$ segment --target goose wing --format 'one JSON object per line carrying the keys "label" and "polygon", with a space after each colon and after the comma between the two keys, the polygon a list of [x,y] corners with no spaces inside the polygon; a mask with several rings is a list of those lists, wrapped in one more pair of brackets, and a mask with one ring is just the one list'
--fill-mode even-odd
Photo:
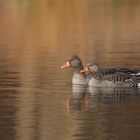
{"label": "goose wing", "polygon": [[107,74],[103,76],[102,75],[102,80],[107,80],[111,82],[115,82],[113,83],[118,82],[122,82],[126,80],[131,78],[132,76],[129,75],[129,74],[121,72],[116,72],[113,74]]}

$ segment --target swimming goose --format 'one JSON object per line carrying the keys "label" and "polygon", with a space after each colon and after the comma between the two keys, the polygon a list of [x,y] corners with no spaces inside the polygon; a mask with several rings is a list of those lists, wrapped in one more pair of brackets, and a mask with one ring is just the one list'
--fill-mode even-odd
{"label": "swimming goose", "polygon": [[83,73],[79,72],[83,69],[83,65],[81,59],[77,56],[70,56],[67,60],[65,64],[61,66],[61,70],[62,69],[70,67],[73,67],[74,68],[74,72],[72,80],[72,84],[85,85],[86,83],[86,77],[84,71]]}
{"label": "swimming goose", "polygon": [[90,72],[92,75],[88,83],[89,86],[102,87],[136,87],[140,86],[140,73],[139,73],[136,71],[135,71],[128,69],[107,69],[101,70],[98,65],[99,64],[92,63],[88,63],[81,72]]}

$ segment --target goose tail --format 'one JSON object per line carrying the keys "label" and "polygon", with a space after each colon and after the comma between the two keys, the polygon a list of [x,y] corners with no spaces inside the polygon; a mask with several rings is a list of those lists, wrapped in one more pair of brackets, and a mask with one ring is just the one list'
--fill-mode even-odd
{"label": "goose tail", "polygon": [[140,76],[140,72],[136,73],[133,73],[129,75],[136,76]]}

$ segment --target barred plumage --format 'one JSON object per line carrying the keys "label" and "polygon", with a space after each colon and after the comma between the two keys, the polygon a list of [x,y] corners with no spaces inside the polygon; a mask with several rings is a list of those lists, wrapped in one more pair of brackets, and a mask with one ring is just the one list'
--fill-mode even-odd
{"label": "barred plumage", "polygon": [[140,75],[136,70],[124,69],[100,69],[98,65],[99,64],[93,64],[89,63],[88,65],[87,63],[86,69],[88,69],[88,70],[92,75],[92,76],[89,81],[88,85],[90,86],[103,87],[138,87],[136,86],[140,85]]}

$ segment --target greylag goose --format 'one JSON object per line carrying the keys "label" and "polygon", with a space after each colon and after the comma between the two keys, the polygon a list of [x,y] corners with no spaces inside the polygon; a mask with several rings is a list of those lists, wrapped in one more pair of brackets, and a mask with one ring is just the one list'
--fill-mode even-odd
{"label": "greylag goose", "polygon": [[77,56],[70,56],[67,60],[65,64],[61,66],[61,70],[62,69],[70,67],[73,67],[74,68],[74,72],[72,80],[72,84],[85,85],[86,85],[86,77],[85,73],[83,73],[79,72],[83,69],[83,65],[81,59]]}
{"label": "greylag goose", "polygon": [[102,87],[139,87],[140,85],[140,74],[139,72],[128,69],[105,69],[101,70],[98,65],[99,64],[92,63],[88,63],[81,72],[90,72],[92,75],[88,83],[89,86]]}

